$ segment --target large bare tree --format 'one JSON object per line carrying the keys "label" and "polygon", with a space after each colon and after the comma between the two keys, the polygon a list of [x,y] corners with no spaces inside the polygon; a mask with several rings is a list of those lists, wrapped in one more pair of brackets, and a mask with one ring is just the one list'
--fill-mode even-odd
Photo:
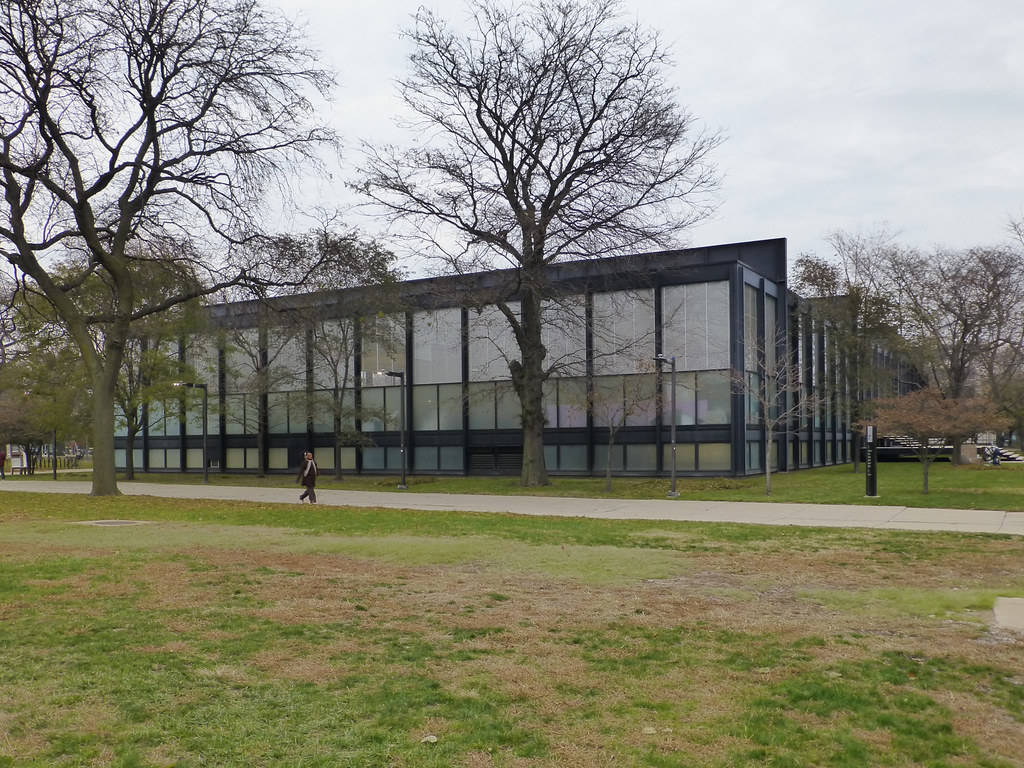
{"label": "large bare tree", "polygon": [[544,0],[523,7],[482,0],[469,3],[471,29],[463,36],[426,9],[418,12],[407,35],[414,45],[410,75],[400,83],[402,98],[414,117],[420,143],[408,149],[367,146],[361,189],[391,216],[406,223],[425,251],[443,257],[447,271],[463,272],[506,266],[517,271],[504,292],[484,300],[498,307],[511,327],[520,357],[510,361],[512,381],[521,403],[523,438],[522,484],[530,486],[548,483],[543,448],[542,386],[549,373],[542,334],[545,303],[554,297],[547,273],[555,262],[672,246],[678,235],[710,212],[717,181],[708,157],[721,140],[718,134],[701,131],[664,79],[670,58],[656,33],[622,20],[617,0],[588,0],[572,3]]}
{"label": "large bare tree", "polygon": [[[335,137],[316,123],[316,98],[327,93],[333,80],[304,45],[299,31],[285,18],[261,8],[255,0],[0,0],[0,233],[0,253],[21,270],[22,286],[35,288],[51,302],[80,350],[93,396],[95,464],[93,494],[116,494],[113,390],[131,323],[201,294],[269,274],[247,256],[259,250],[238,247],[259,232],[258,211],[268,184],[280,180],[296,159],[312,159],[317,148]],[[146,302],[134,283],[150,253],[161,253],[161,270],[202,275],[201,286]],[[81,300],[81,288],[96,278],[108,291],[101,312]],[[75,253],[78,272],[57,278],[51,265]],[[135,241],[164,247],[129,247]]]}

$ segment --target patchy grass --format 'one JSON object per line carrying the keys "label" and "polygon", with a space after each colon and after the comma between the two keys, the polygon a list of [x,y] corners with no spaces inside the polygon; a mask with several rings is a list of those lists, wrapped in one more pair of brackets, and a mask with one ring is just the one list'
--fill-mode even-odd
{"label": "patchy grass", "polygon": [[[110,499],[4,493],[0,521],[0,766],[454,766],[713,766],[1024,766],[1024,641],[991,628],[994,596],[1024,596],[1024,547],[1013,537],[935,533],[538,518],[387,510],[355,510],[125,497]],[[80,526],[78,520],[147,519],[145,526]]]}

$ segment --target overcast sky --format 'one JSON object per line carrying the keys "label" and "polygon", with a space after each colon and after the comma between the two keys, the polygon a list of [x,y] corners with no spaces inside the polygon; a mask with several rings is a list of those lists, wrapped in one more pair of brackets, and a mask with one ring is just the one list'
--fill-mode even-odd
{"label": "overcast sky", "polygon": [[[688,243],[695,246],[771,237],[788,237],[791,258],[804,251],[830,252],[824,238],[835,229],[866,232],[886,223],[906,245],[964,247],[1005,242],[1007,220],[1024,214],[1024,4],[1017,0],[624,0],[627,16],[659,31],[672,48],[676,64],[668,74],[682,104],[705,125],[728,136],[714,157],[723,179],[717,215],[692,230]],[[343,167],[356,160],[359,139],[388,140],[402,145],[409,139],[394,124],[400,109],[394,82],[407,71],[408,43],[398,34],[421,4],[458,24],[466,18],[466,5],[460,0],[268,0],[307,23],[310,40],[339,78],[331,119],[346,144]],[[309,191],[328,206],[351,201],[336,182]],[[341,167],[334,181],[351,177],[351,168]]]}

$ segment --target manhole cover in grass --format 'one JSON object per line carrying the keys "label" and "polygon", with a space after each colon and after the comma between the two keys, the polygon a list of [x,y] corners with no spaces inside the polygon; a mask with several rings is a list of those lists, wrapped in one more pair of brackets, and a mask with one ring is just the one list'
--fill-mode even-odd
{"label": "manhole cover in grass", "polygon": [[123,520],[94,520],[92,521],[82,521],[78,524],[101,526],[121,526],[140,525],[145,523],[145,521]]}

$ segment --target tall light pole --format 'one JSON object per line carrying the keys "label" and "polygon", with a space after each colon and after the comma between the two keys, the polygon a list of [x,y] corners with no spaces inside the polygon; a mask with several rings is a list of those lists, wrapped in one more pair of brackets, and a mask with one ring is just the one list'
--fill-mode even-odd
{"label": "tall light pole", "polygon": [[676,356],[667,357],[662,353],[658,353],[654,359],[660,367],[665,362],[671,362],[671,372],[670,381],[671,391],[670,404],[671,410],[670,431],[671,457],[671,489],[667,495],[674,498],[680,495],[677,489],[677,452],[676,429],[677,414],[676,407]]}
{"label": "tall light pole", "polygon": [[208,484],[209,480],[208,468],[209,464],[208,459],[208,384],[199,382],[175,382],[173,386],[202,390],[203,400],[202,425],[202,444],[203,466],[203,482]]}
{"label": "tall light pole", "polygon": [[401,466],[401,481],[397,488],[403,490],[407,489],[406,476],[406,469],[407,465],[406,456],[406,428],[405,405],[405,371],[384,371],[385,375],[399,379],[400,393],[400,444]]}

